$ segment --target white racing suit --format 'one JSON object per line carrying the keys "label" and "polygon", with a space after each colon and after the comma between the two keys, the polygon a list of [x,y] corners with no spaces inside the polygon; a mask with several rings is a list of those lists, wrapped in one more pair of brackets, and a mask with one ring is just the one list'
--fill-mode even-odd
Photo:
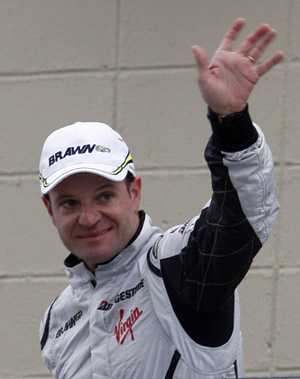
{"label": "white racing suit", "polygon": [[66,269],[70,284],[57,298],[48,309],[42,321],[40,330],[42,354],[45,363],[55,378],[66,379],[197,379],[235,378],[244,376],[238,295],[236,288],[246,274],[254,257],[267,238],[278,212],[278,205],[273,177],[273,163],[271,153],[259,128],[253,125],[246,109],[238,119],[231,121],[229,125],[218,125],[214,113],[209,114],[214,134],[208,143],[205,156],[211,171],[213,192],[212,199],[202,210],[200,214],[184,224],[175,227],[164,233],[158,228],[152,226],[150,218],[141,211],[139,229],[127,247],[108,263],[98,265],[95,274],[86,268],[84,263],[71,254],[65,261]]}

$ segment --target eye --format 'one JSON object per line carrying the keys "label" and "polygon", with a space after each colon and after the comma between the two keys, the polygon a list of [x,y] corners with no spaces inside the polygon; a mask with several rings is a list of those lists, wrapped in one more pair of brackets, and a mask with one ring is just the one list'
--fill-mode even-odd
{"label": "eye", "polygon": [[113,195],[112,193],[103,193],[105,194],[101,194],[100,197],[101,201],[106,202],[108,202],[112,199]]}
{"label": "eye", "polygon": [[78,203],[73,199],[68,199],[63,201],[62,201],[60,205],[61,206],[64,208],[69,209],[73,208]]}

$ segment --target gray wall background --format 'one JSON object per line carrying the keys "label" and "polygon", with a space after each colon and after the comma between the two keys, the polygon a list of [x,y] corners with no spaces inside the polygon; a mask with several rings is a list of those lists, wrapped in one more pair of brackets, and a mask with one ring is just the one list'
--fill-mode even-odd
{"label": "gray wall background", "polygon": [[278,49],[285,51],[285,60],[262,79],[253,92],[249,102],[252,119],[262,126],[274,155],[281,212],[270,239],[257,257],[250,272],[240,287],[245,358],[247,376],[277,376],[300,375],[300,302],[299,298],[300,276],[299,190],[300,180],[299,118],[300,50],[300,1],[294,0],[19,0],[0,0],[0,300],[0,378],[44,378],[50,376],[41,361],[38,332],[40,320],[47,306],[67,284],[62,263],[66,254],[40,200],[38,176],[38,162],[43,141],[52,130],[78,120],[107,122],[121,132],[131,148],[138,171],[143,180],[142,206],[163,229],[185,221],[198,212],[210,197],[210,178],[202,155],[210,130],[206,117],[206,107],[198,90],[191,46],[196,43],[202,45],[211,57],[222,36],[236,17],[245,17],[247,21],[243,36],[260,22],[270,23],[279,33],[265,56]]}

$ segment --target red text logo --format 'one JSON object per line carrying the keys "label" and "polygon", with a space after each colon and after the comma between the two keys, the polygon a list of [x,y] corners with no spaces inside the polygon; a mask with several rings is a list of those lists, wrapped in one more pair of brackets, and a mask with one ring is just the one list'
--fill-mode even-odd
{"label": "red text logo", "polygon": [[124,309],[120,309],[120,319],[118,325],[115,326],[115,331],[114,333],[119,344],[123,344],[128,334],[132,335],[131,336],[131,340],[134,341],[133,326],[139,318],[143,312],[138,309],[138,307],[137,307],[133,310],[131,310],[130,316],[125,320],[123,320],[124,314]]}

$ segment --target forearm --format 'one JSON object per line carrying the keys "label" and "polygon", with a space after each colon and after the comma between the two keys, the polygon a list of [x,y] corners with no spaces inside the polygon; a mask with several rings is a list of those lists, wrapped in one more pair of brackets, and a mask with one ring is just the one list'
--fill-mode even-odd
{"label": "forearm", "polygon": [[[213,193],[210,205],[202,211],[188,242],[182,251],[177,263],[182,268],[181,283],[176,282],[173,288],[187,303],[197,305],[197,309],[201,311],[222,309],[232,295],[234,291],[249,269],[253,259],[264,242],[269,233],[278,212],[278,206],[273,175],[272,158],[262,136],[252,124],[246,108],[241,117],[237,118],[233,125],[219,124],[215,126],[212,120],[213,135],[207,146],[205,154],[208,165],[211,171]],[[231,146],[238,150],[243,146],[248,149],[235,152],[223,153],[220,149],[229,147],[227,131],[230,135],[234,135],[235,141]],[[169,283],[174,279],[166,273]],[[177,261],[174,256],[173,265]]]}

